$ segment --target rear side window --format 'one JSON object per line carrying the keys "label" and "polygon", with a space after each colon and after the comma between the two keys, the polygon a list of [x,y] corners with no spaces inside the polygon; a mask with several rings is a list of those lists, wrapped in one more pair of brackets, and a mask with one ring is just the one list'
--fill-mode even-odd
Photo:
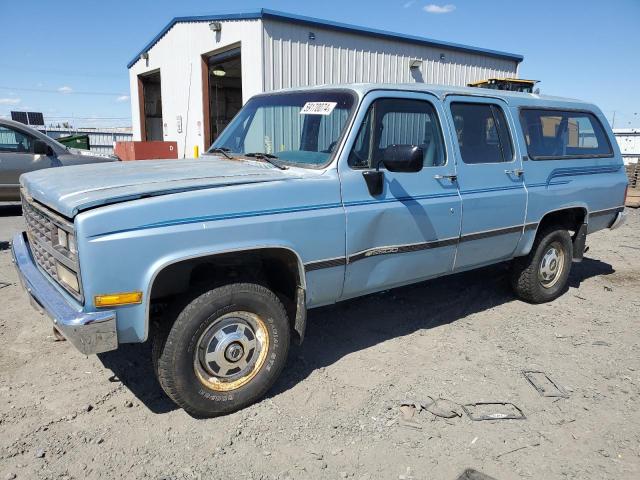
{"label": "rear side window", "polygon": [[527,145],[529,156],[535,160],[575,158],[609,157],[613,155],[611,144],[600,122],[592,113],[571,111],[531,109],[522,109],[520,115],[521,124]]}
{"label": "rear side window", "polygon": [[450,105],[462,159],[465,164],[475,164],[509,162],[513,160],[513,146],[504,114],[501,108],[496,105],[480,103],[467,103],[455,102]]}

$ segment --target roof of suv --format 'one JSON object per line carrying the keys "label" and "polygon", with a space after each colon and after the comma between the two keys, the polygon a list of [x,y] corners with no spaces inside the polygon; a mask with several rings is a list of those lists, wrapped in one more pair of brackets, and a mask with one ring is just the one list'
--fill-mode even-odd
{"label": "roof of suv", "polygon": [[538,94],[489,89],[474,87],[465,87],[419,83],[354,83],[352,84],[330,84],[315,86],[302,87],[280,90],[279,92],[305,91],[321,89],[350,89],[362,96],[374,90],[394,90],[430,93],[440,98],[450,95],[469,95],[481,97],[500,98],[509,103],[522,103],[543,105],[553,103],[568,103],[584,105],[589,103],[576,99]]}

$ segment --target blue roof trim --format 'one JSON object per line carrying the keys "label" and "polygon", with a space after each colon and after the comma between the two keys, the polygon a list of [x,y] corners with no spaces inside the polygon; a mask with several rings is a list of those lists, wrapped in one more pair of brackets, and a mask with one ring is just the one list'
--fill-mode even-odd
{"label": "blue roof trim", "polygon": [[236,20],[271,19],[290,22],[357,34],[365,34],[386,39],[403,41],[435,47],[446,48],[465,52],[490,56],[518,62],[523,61],[524,57],[521,55],[449,42],[436,40],[418,36],[404,34],[321,19],[267,9],[259,10],[198,16],[175,17],[127,64],[127,68],[131,68],[139,59],[141,55],[151,49],[176,23],[194,22]]}

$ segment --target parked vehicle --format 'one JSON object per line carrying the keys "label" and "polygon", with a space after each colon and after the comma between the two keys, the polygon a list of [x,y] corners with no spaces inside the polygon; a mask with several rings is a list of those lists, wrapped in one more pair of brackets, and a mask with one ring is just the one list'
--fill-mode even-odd
{"label": "parked vehicle", "polygon": [[259,399],[273,384],[283,368],[291,339],[302,342],[308,309],[375,292],[499,262],[511,261],[513,289],[518,297],[530,303],[550,302],[565,290],[572,262],[582,260],[587,234],[622,224],[626,179],[621,156],[605,118],[597,107],[574,100],[482,89],[418,85],[361,85],[276,92],[253,97],[209,149],[208,155],[196,161],[85,165],[71,169],[32,172],[21,177],[27,232],[14,237],[12,250],[20,275],[34,302],[52,317],[55,327],[85,355],[117,349],[120,343],[153,341],[153,362],[160,384],[170,398],[194,416],[213,416],[235,411]]}
{"label": "parked vehicle", "polygon": [[0,119],[0,201],[20,201],[19,178],[21,174],[46,168],[89,163],[111,162],[119,160],[114,156],[94,153],[82,150],[69,148],[39,131],[21,123],[6,119]]}

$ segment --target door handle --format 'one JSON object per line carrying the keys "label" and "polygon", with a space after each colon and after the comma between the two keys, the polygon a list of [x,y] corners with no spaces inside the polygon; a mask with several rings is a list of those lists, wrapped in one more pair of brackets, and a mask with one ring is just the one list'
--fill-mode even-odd
{"label": "door handle", "polygon": [[511,175],[511,174],[519,177],[523,175],[524,174],[524,170],[522,169],[516,169],[508,170],[508,169],[504,171],[506,175]]}
{"label": "door handle", "polygon": [[437,180],[447,179],[453,182],[457,181],[457,175],[455,174],[446,175],[436,174],[433,178]]}

